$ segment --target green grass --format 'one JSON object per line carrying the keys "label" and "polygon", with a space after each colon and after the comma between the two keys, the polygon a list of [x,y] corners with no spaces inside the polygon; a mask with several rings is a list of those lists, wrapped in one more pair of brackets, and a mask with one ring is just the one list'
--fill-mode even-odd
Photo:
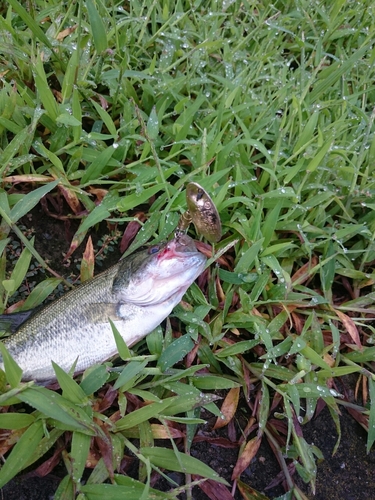
{"label": "green grass", "polygon": [[[375,442],[374,305],[375,216],[374,187],[375,144],[374,137],[374,50],[375,8],[372,2],[319,2],[186,1],[120,2],[106,0],[10,2],[2,7],[0,21],[0,169],[2,180],[0,204],[1,226],[0,305],[2,310],[23,281],[32,258],[56,276],[17,225],[48,191],[64,200],[66,213],[82,219],[70,247],[70,255],[101,220],[128,223],[139,210],[147,211],[147,219],[129,251],[170,235],[186,207],[184,185],[194,180],[207,189],[217,205],[223,224],[223,239],[214,249],[226,259],[220,269],[213,266],[204,294],[195,284],[185,297],[189,305],[174,312],[187,332],[179,345],[168,328],[164,342],[160,329],[146,338],[147,354],[141,349],[119,374],[112,373],[121,419],[112,421],[100,388],[110,376],[103,366],[89,371],[80,383],[58,371],[62,394],[21,382],[19,371],[10,361],[2,385],[0,425],[20,437],[0,472],[1,485],[47,452],[67,429],[72,431],[71,446],[63,455],[68,470],[55,498],[122,498],[152,498],[175,498],[184,488],[190,495],[194,473],[219,481],[216,473],[177,451],[168,421],[178,421],[185,432],[185,452],[190,449],[202,406],[220,416],[214,397],[204,391],[241,388],[255,414],[257,427],[243,442],[233,479],[239,478],[263,438],[272,442],[283,469],[290,493],[283,498],[307,499],[286,466],[293,460],[299,475],[314,489],[318,450],[302,438],[299,426],[313,417],[318,401],[323,400],[330,410],[340,437],[339,406],[351,406],[368,430],[367,451]],[[171,486],[171,493],[159,493],[150,487],[151,472],[161,466],[187,472],[186,487]],[[363,378],[363,396],[355,406],[336,391],[335,380],[352,372]],[[116,472],[125,448],[140,458],[138,482]],[[104,452],[84,487],[80,482],[93,436]],[[11,274],[6,271],[6,247],[13,231],[25,248]],[[126,390],[140,401],[164,401],[135,411],[127,414]],[[42,281],[31,305],[39,304],[58,282],[55,277]],[[200,343],[192,366],[175,365],[193,340]],[[153,439],[163,433],[173,450],[153,446]],[[19,402],[28,402],[36,411],[30,415],[17,412]],[[100,205],[92,187],[108,191]],[[209,373],[197,373],[200,363],[209,366]],[[172,360],[162,348],[177,353]],[[109,477],[113,484],[102,484]]]}

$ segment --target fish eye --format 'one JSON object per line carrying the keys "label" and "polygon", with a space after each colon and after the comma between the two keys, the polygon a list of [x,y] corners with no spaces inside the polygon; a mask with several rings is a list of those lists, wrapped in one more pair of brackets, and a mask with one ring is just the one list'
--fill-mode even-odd
{"label": "fish eye", "polygon": [[156,245],[151,247],[148,250],[148,254],[150,255],[155,254],[159,252],[160,248],[160,247]]}

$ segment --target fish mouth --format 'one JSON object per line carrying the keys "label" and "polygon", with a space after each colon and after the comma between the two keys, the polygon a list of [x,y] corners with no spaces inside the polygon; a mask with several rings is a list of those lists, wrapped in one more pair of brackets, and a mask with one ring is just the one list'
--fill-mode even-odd
{"label": "fish mouth", "polygon": [[[194,240],[184,234],[160,246],[150,247],[148,251],[143,253],[143,260],[139,266],[134,268],[132,275],[122,282],[117,278],[117,282],[113,284],[113,289],[121,303],[130,303],[142,306],[155,305],[170,299],[176,305],[185,291],[204,269],[207,258],[195,248]],[[129,276],[129,268],[127,271]]]}
{"label": "fish mouth", "polygon": [[163,250],[159,252],[158,257],[158,261],[162,260],[174,258],[180,259],[184,259],[192,254],[200,254],[196,247],[193,239],[186,235],[180,235],[179,237],[172,240],[168,242]]}

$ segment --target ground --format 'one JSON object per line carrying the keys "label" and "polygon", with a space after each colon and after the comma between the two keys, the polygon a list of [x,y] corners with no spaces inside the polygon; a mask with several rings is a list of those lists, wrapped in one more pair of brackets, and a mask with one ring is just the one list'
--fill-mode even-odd
{"label": "ground", "polygon": [[[336,454],[332,458],[332,452],[337,436],[332,420],[327,410],[323,410],[319,416],[303,428],[306,440],[315,443],[323,453],[325,458],[318,466],[318,470],[315,496],[307,492],[310,500],[375,500],[375,479],[374,475],[375,461],[375,450],[371,451],[369,455],[366,455],[366,432],[343,409],[341,419],[342,431],[342,438],[340,446]],[[56,474],[50,474],[43,478],[34,477],[32,471],[27,474],[21,475],[3,487],[0,498],[6,500],[51,500],[61,478]],[[279,471],[278,465],[268,445],[264,443],[251,465],[242,475],[242,480],[259,491],[263,491],[271,500],[285,492],[281,486],[266,490],[268,484],[275,478]],[[211,466],[224,477],[230,480],[231,473],[237,457],[237,452],[235,448],[227,449],[211,445],[206,442],[200,442],[192,446],[192,455]],[[194,492],[194,500],[206,500],[209,498],[197,487]],[[172,478],[178,482],[184,480],[175,473]],[[237,492],[236,499],[242,498]],[[63,467],[57,471],[63,473]],[[226,435],[224,430],[221,434]]]}
{"label": "ground", "polygon": [[[375,449],[366,456],[366,433],[343,406],[340,419],[342,428],[342,438],[337,454],[331,455],[337,439],[337,435],[332,418],[325,407],[316,418],[303,427],[304,438],[310,443],[314,443],[323,453],[324,459],[318,466],[318,470],[315,497],[301,481],[299,486],[305,490],[309,498],[319,500],[357,500],[362,499],[371,500],[375,499]],[[62,266],[62,252],[67,252],[72,234],[77,224],[74,220],[70,223],[46,217],[43,211],[35,209],[31,217],[23,221],[26,226],[34,228],[36,236],[35,246],[42,256],[49,259],[51,267],[66,276],[73,272],[77,272],[76,263],[72,257],[69,267]],[[226,428],[218,431],[212,430],[215,419],[207,413],[207,424],[199,430],[200,440],[193,444],[191,454],[211,467],[230,482],[232,471],[237,459],[238,450],[236,446],[230,447]],[[36,477],[31,470],[19,476],[2,488],[0,499],[13,500],[47,500],[51,499],[65,470],[63,466],[58,466],[54,473],[42,478]],[[242,474],[241,479],[255,489],[262,492],[272,500],[285,492],[281,484],[271,488],[267,488],[280,471],[278,464],[267,442],[263,440],[260,450],[248,469]],[[240,434],[240,428],[248,410],[243,403],[239,408],[235,419],[237,439]],[[194,491],[194,500],[205,500],[209,497],[197,487]],[[226,446],[218,446],[210,443],[210,438],[226,438]],[[181,475],[174,473],[172,479],[181,484],[184,479]],[[346,380],[352,390],[355,383],[355,378]],[[154,486],[159,489],[163,489],[163,483],[159,482]],[[80,248],[76,253],[77,257],[83,254]],[[242,499],[241,495],[237,492],[235,498]],[[114,259],[120,254],[116,250]],[[209,438],[202,441],[202,437]]]}

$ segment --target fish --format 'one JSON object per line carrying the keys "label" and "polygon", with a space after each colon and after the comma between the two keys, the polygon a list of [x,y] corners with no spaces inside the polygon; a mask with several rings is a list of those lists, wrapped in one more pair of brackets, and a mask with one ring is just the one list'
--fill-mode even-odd
{"label": "fish", "polygon": [[[169,241],[132,254],[92,279],[85,282],[29,316],[17,329],[15,333],[2,341],[7,350],[23,371],[22,380],[44,384],[57,380],[52,364],[52,360],[68,373],[75,364],[74,373],[82,372],[92,365],[104,362],[117,354],[116,342],[109,319],[110,318],[128,347],[132,346],[151,332],[169,315],[182,298],[188,288],[204,270],[207,258],[198,251],[192,238],[185,234],[176,236]],[[0,368],[4,370],[4,362],[0,355]]]}

